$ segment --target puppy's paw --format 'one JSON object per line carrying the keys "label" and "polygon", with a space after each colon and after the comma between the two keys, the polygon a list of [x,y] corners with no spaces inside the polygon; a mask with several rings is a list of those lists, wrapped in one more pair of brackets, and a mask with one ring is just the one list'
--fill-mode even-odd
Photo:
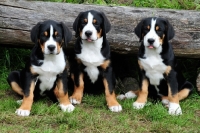
{"label": "puppy's paw", "polygon": [[116,105],[118,106],[110,106],[109,109],[113,112],[118,112],[122,111],[122,106],[120,105]]}
{"label": "puppy's paw", "polygon": [[125,93],[125,97],[128,99],[131,99],[137,97],[137,95],[132,91],[128,91],[130,92]]}
{"label": "puppy's paw", "polygon": [[76,108],[71,104],[65,105],[61,104],[59,105],[62,111],[64,112],[68,111],[66,112],[71,112]]}
{"label": "puppy's paw", "polygon": [[126,96],[123,94],[121,94],[116,97],[116,98],[120,100],[122,100],[126,99]]}
{"label": "puppy's paw", "polygon": [[74,98],[70,97],[70,102],[73,104],[79,104],[82,103]]}
{"label": "puppy's paw", "polygon": [[18,109],[14,112],[19,116],[29,116],[30,114],[30,110],[26,110]]}
{"label": "puppy's paw", "polygon": [[142,109],[145,105],[145,103],[141,103],[135,102],[133,104],[133,108],[136,109]]}
{"label": "puppy's paw", "polygon": [[176,103],[173,103],[169,102],[169,108],[168,113],[171,115],[182,115],[182,111],[180,105]]}

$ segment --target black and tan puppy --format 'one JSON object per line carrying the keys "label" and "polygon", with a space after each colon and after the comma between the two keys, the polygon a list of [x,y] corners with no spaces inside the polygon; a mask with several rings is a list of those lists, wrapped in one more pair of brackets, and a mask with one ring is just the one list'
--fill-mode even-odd
{"label": "black and tan puppy", "polygon": [[62,22],[60,23],[50,20],[46,20],[48,21],[40,22],[32,28],[31,33],[31,39],[35,44],[34,48],[33,48],[31,53],[30,60],[26,65],[24,69],[20,71],[14,71],[9,74],[8,78],[8,82],[14,91],[18,93],[19,95],[23,96],[23,100],[21,105],[19,109],[17,109],[15,113],[20,116],[29,116],[33,101],[33,98],[40,96],[38,95],[43,95],[52,93],[56,100],[58,100],[60,104],[59,105],[63,111],[70,112],[74,110],[74,106],[70,102],[68,97],[67,78],[65,55],[63,51],[63,47],[66,47],[68,42],[70,41],[72,36],[71,32]]}
{"label": "black and tan puppy", "polygon": [[120,112],[122,109],[121,105],[117,102],[114,90],[115,84],[115,79],[111,65],[110,56],[110,47],[108,42],[106,38],[106,34],[111,30],[111,25],[107,18],[103,12],[99,12],[92,10],[84,12],[81,12],[75,20],[73,24],[73,29],[75,30],[77,39],[74,47],[75,53],[75,57],[71,66],[71,76],[74,82],[74,91],[70,99],[71,103],[76,104],[80,104],[82,100],[84,89],[90,89],[94,92],[100,91],[96,88],[103,88],[105,92],[107,104],[110,110],[114,112]]}
{"label": "black and tan puppy", "polygon": [[169,40],[173,38],[175,33],[173,28],[171,24],[166,19],[160,18],[145,18],[137,25],[135,29],[135,33],[140,39],[141,43],[138,54],[138,62],[140,70],[140,89],[138,93],[132,92],[131,91],[126,94],[126,97],[133,97],[137,95],[137,100],[133,104],[133,108],[140,109],[144,107],[147,100],[148,95],[153,97],[157,96],[161,98],[163,104],[169,107],[168,113],[172,115],[178,115],[183,113],[179,104],[179,101],[187,97],[192,90],[193,86],[190,82],[186,81],[181,72],[180,67],[179,69],[174,55],[172,46]]}

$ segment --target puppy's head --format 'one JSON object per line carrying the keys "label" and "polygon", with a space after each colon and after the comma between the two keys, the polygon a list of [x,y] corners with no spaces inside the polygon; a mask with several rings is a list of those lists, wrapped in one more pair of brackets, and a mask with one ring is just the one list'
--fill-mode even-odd
{"label": "puppy's head", "polygon": [[73,24],[73,28],[76,33],[76,37],[81,37],[82,40],[88,40],[86,41],[90,42],[94,41],[106,35],[106,33],[110,31],[111,27],[111,25],[107,18],[103,12],[98,12],[93,10],[89,10],[91,11],[81,12],[75,20]]}
{"label": "puppy's head", "polygon": [[174,37],[174,30],[172,26],[168,21],[168,20],[161,18],[145,18],[137,25],[135,29],[135,33],[140,39],[140,41],[143,41],[144,45],[145,46],[151,49],[153,48],[157,48],[162,45],[163,45],[165,41],[167,42]]}
{"label": "puppy's head", "polygon": [[36,23],[38,24],[34,26],[31,31],[31,39],[36,45],[40,45],[41,48],[43,53],[46,54],[59,54],[62,47],[62,46],[66,47],[68,42],[71,40],[72,36],[72,34],[70,30],[61,22],[59,23],[52,20],[47,20],[47,21]]}

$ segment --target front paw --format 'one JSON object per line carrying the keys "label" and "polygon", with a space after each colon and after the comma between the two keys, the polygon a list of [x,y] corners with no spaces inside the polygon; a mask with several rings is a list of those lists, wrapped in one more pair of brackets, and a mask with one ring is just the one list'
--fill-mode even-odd
{"label": "front paw", "polygon": [[62,111],[64,112],[68,111],[66,112],[71,112],[76,108],[71,104],[65,105],[61,104],[59,105]]}
{"label": "front paw", "polygon": [[118,106],[110,106],[109,109],[113,112],[118,112],[122,111],[122,106],[120,105],[116,105]]}
{"label": "front paw", "polygon": [[182,115],[182,111],[180,105],[176,103],[171,103],[170,101],[169,106],[168,114],[169,113],[171,115]]}
{"label": "front paw", "polygon": [[137,109],[141,109],[144,108],[144,107],[146,103],[142,103],[134,102],[133,104],[133,108]]}
{"label": "front paw", "polygon": [[17,109],[15,112],[18,116],[29,116],[30,114],[30,110]]}
{"label": "front paw", "polygon": [[71,103],[77,105],[75,104],[80,104],[82,102],[76,99],[77,98],[70,97],[70,101]]}

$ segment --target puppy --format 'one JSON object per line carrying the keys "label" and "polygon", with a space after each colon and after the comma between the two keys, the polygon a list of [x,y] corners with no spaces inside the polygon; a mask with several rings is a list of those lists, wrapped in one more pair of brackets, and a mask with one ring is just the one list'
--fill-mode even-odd
{"label": "puppy", "polygon": [[99,12],[92,10],[84,12],[81,12],[75,20],[73,24],[73,28],[76,33],[77,39],[74,48],[75,52],[75,56],[71,64],[71,77],[74,83],[74,92],[70,98],[71,104],[80,104],[82,100],[84,89],[89,89],[94,92],[98,92],[100,90],[97,88],[104,88],[107,104],[110,110],[114,112],[120,112],[122,109],[121,105],[117,102],[114,90],[115,84],[115,79],[111,65],[110,56],[110,47],[108,42],[106,38],[106,34],[111,30],[111,25],[107,18],[103,12]]}
{"label": "puppy", "polygon": [[168,41],[173,38],[175,33],[173,28],[171,24],[166,19],[160,18],[145,18],[137,25],[135,29],[135,33],[140,39],[141,44],[139,49],[138,56],[138,62],[140,70],[140,91],[136,92],[131,91],[125,94],[126,97],[134,97],[138,96],[136,101],[133,104],[133,108],[140,109],[144,107],[148,96],[153,97],[157,96],[161,98],[163,104],[169,108],[168,113],[172,115],[179,115],[183,113],[179,104],[179,101],[187,97],[192,90],[193,86],[190,82],[186,81],[181,72],[176,61],[171,43]]}
{"label": "puppy", "polygon": [[17,109],[15,113],[20,116],[29,116],[33,101],[33,99],[42,95],[49,94],[53,94],[54,98],[58,100],[60,103],[59,105],[63,111],[70,112],[74,110],[74,106],[70,102],[68,96],[67,79],[67,75],[65,55],[63,51],[63,47],[66,47],[68,42],[71,40],[72,34],[70,30],[61,22],[59,23],[52,20],[46,20],[48,21],[40,22],[31,29],[31,39],[35,44],[35,45],[31,52],[30,59],[26,65],[25,68],[20,71],[14,71],[10,73],[7,80],[13,90],[23,97],[21,106]]}

